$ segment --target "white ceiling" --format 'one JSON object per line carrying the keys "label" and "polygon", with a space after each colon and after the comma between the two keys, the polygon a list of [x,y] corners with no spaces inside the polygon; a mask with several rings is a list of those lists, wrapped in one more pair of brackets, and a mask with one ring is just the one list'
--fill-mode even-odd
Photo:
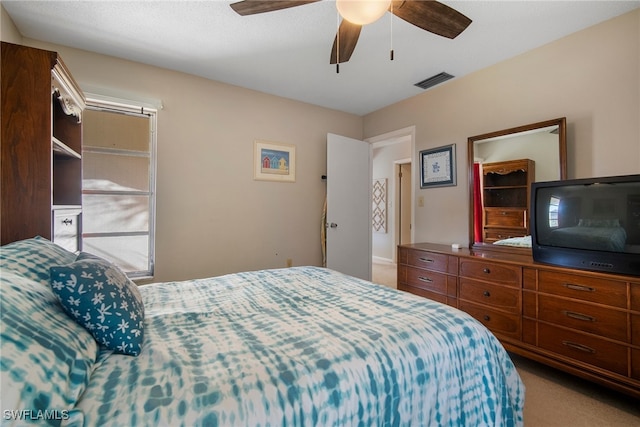
{"label": "white ceiling", "polygon": [[[339,75],[328,61],[338,22],[334,0],[328,0],[280,11],[244,17],[237,15],[229,6],[232,1],[151,0],[107,1],[20,1],[2,0],[2,5],[24,37],[91,51],[197,75],[219,81],[359,115],[363,115],[423,92],[413,84],[444,71],[460,77],[639,7],[640,1],[442,1],[470,18],[473,22],[459,37],[451,40],[426,32],[387,13],[382,19],[363,28],[358,44],[349,62],[341,65]],[[392,38],[395,55],[394,62],[388,58]]]}

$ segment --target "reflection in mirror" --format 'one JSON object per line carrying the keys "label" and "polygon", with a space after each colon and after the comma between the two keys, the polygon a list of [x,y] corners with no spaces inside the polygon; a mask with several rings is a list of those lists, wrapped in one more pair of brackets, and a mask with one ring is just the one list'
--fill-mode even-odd
{"label": "reflection in mirror", "polygon": [[469,184],[470,218],[469,224],[470,236],[470,247],[474,249],[530,252],[529,214],[530,210],[530,188],[532,182],[566,179],[566,118],[560,118],[476,136],[468,138]]}

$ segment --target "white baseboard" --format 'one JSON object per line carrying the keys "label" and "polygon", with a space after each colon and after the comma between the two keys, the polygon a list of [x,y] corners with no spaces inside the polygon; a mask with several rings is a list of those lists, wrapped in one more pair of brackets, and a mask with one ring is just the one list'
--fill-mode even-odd
{"label": "white baseboard", "polygon": [[384,263],[395,264],[393,260],[392,259],[384,258],[385,257],[372,256],[372,260],[373,262]]}

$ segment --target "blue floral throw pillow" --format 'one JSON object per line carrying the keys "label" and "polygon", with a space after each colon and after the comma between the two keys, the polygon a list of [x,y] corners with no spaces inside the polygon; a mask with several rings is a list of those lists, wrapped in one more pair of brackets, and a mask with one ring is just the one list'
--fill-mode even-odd
{"label": "blue floral throw pillow", "polygon": [[136,286],[118,267],[103,259],[87,253],[81,253],[73,264],[62,266],[50,267],[51,287],[67,314],[91,333],[98,343],[115,352],[135,356],[141,352],[144,336],[144,307],[141,296]]}

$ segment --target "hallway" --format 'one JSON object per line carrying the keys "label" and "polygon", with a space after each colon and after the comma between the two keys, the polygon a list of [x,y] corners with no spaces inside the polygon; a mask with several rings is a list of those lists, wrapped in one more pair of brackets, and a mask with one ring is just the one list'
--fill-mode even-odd
{"label": "hallway", "polygon": [[390,262],[374,259],[372,262],[372,282],[384,285],[393,288],[397,288],[397,268],[396,264]]}

